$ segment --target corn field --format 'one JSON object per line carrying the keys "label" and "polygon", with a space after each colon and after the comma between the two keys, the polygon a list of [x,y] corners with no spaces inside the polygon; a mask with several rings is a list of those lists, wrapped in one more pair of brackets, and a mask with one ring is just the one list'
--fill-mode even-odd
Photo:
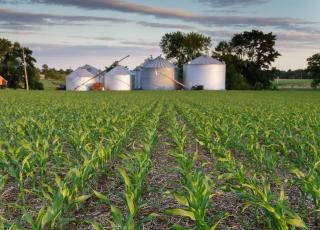
{"label": "corn field", "polygon": [[100,92],[77,93],[55,92],[26,92],[6,90],[0,93],[0,229],[95,229],[122,229],[126,230],[147,229],[192,229],[203,230],[226,229],[320,229],[320,94],[316,91],[248,92]]}

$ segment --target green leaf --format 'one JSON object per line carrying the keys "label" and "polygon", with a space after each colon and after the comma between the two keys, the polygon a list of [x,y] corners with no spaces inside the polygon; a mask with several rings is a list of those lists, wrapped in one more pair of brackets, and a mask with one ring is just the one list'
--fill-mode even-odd
{"label": "green leaf", "polygon": [[303,172],[296,168],[291,168],[289,171],[294,174],[299,178],[305,177],[305,174]]}
{"label": "green leaf", "polygon": [[16,223],[12,224],[8,229],[9,230],[22,230],[23,228],[21,226]]}
{"label": "green leaf", "polygon": [[84,195],[80,196],[76,198],[75,198],[74,202],[79,203],[83,202],[90,198],[92,196],[90,195]]}
{"label": "green leaf", "polygon": [[194,213],[186,210],[180,209],[168,209],[170,210],[166,210],[165,213],[169,215],[178,216],[188,217],[192,220],[196,220],[195,219]]}
{"label": "green leaf", "polygon": [[111,211],[114,222],[115,220],[116,225],[121,226],[122,226],[123,221],[123,217],[120,210],[117,208],[111,205]]}
{"label": "green leaf", "polygon": [[187,199],[188,198],[182,197],[184,196],[174,195],[174,198],[182,205],[189,207],[189,203]]}
{"label": "green leaf", "polygon": [[94,190],[94,193],[96,197],[103,201],[107,203],[108,201],[109,203],[109,201],[106,196],[101,193],[98,192]]}
{"label": "green leaf", "polygon": [[148,222],[149,222],[153,220],[157,217],[159,216],[159,215],[155,213],[152,213],[150,214],[142,219],[143,220],[139,220],[137,225],[136,228],[137,229],[141,229],[142,224]]}
{"label": "green leaf", "polygon": [[190,229],[181,226],[177,224],[175,224],[168,229],[170,230],[188,230]]}
{"label": "green leaf", "polygon": [[32,226],[34,225],[34,222],[32,216],[28,213],[27,213],[23,215],[22,219],[23,219]]}
{"label": "green leaf", "polygon": [[251,202],[245,202],[243,205],[243,207],[242,212],[243,212],[249,207],[252,205]]}
{"label": "green leaf", "polygon": [[130,178],[129,177],[126,172],[123,168],[118,168],[118,170],[124,180],[124,181],[126,185],[126,186],[130,188],[131,186]]}
{"label": "green leaf", "polygon": [[134,215],[135,209],[134,201],[133,196],[127,193],[125,195],[128,207],[131,215]]}
{"label": "green leaf", "polygon": [[102,225],[101,225],[97,222],[94,220],[90,221],[87,222],[90,223],[92,225],[93,229],[94,230],[103,230],[104,229]]}
{"label": "green leaf", "polygon": [[286,220],[288,224],[296,227],[302,228],[306,228],[306,226],[302,219],[296,214],[294,214],[294,218],[290,219],[288,219]]}
{"label": "green leaf", "polygon": [[219,219],[216,223],[211,226],[209,230],[215,230],[222,221],[227,218],[231,216],[229,213],[225,213],[224,216]]}

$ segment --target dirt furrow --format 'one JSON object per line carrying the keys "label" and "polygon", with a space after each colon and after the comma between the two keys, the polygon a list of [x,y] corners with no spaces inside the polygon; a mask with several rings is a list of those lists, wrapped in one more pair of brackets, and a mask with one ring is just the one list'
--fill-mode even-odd
{"label": "dirt furrow", "polygon": [[160,117],[158,132],[158,136],[152,157],[152,168],[147,179],[147,190],[143,197],[145,207],[141,209],[140,215],[145,216],[151,213],[156,213],[160,215],[157,218],[150,222],[144,223],[143,229],[162,230],[167,229],[175,223],[178,223],[183,226],[188,227],[192,226],[191,222],[188,219],[184,218],[168,216],[164,214],[164,210],[181,207],[166,191],[173,191],[179,189],[181,186],[181,177],[175,170],[178,166],[174,158],[169,154],[173,149],[172,141],[168,132],[168,124],[166,121],[166,107]]}

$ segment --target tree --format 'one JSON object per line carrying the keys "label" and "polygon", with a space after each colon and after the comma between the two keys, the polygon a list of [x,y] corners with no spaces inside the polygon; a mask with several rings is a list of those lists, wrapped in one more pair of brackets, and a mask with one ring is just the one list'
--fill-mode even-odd
{"label": "tree", "polygon": [[178,67],[178,73],[179,81],[182,81],[183,75],[183,64],[188,62],[197,57],[201,56],[201,54],[208,52],[211,45],[211,38],[198,33],[190,32],[192,33],[185,33],[178,31],[179,32],[168,33],[163,36],[160,43],[160,46],[166,58],[173,61]]}
{"label": "tree", "polygon": [[218,52],[213,52],[213,58],[215,58],[225,63],[227,68],[226,69],[226,89],[231,90],[242,90],[249,89],[251,88],[244,77],[241,72],[244,67],[245,63],[239,58],[235,55],[231,54],[227,51],[229,48],[226,43],[221,43],[216,47],[216,51],[220,51]]}
{"label": "tree", "polygon": [[35,66],[36,60],[33,58],[31,50],[23,47],[17,42],[13,43],[5,39],[0,39],[0,73],[8,82],[8,87],[15,88],[23,87],[26,88],[23,62],[22,51],[24,48],[25,58],[27,66],[28,82],[31,89],[42,89],[43,87],[39,80],[39,72]]}
{"label": "tree", "polygon": [[211,38],[198,33],[190,32],[192,33],[183,33],[179,31],[178,32],[168,33],[163,36],[160,43],[160,46],[167,59],[172,60],[181,70],[184,64],[193,59],[197,57],[201,56],[202,53],[208,52],[211,45]]}
{"label": "tree", "polygon": [[10,46],[11,48],[12,44],[9,40],[5,39],[0,39],[0,63],[2,62],[6,54],[10,51]]}
{"label": "tree", "polygon": [[312,87],[315,88],[319,87],[320,85],[320,53],[316,53],[318,54],[315,54],[311,57],[307,59],[308,65],[307,71],[311,74],[311,77],[313,80],[311,84]]}
{"label": "tree", "polygon": [[57,80],[61,81],[65,81],[67,75],[68,75],[74,70],[70,69],[65,69],[67,70],[60,69],[58,70],[54,68],[48,68],[50,67],[46,64],[44,64],[43,66],[42,64],[42,68],[41,73],[45,75],[46,79]]}
{"label": "tree", "polygon": [[43,64],[42,67],[42,72],[45,73],[49,70],[49,66],[47,64]]}
{"label": "tree", "polygon": [[[247,83],[254,87],[258,89],[263,88],[270,88],[272,85],[272,81],[275,76],[275,72],[271,70],[271,66],[272,62],[274,62],[276,58],[280,56],[279,52],[274,49],[276,38],[276,36],[271,33],[264,33],[261,31],[253,30],[249,32],[247,31],[242,33],[234,35],[230,42],[223,41],[219,43],[215,50],[215,54],[222,59],[228,55],[233,57],[232,60],[243,64],[237,69],[245,78]],[[227,69],[230,64],[232,63],[227,63]]]}
{"label": "tree", "polygon": [[248,60],[249,63],[253,63],[257,68],[262,69],[269,69],[271,63],[275,61],[276,58],[280,56],[280,53],[274,49],[276,39],[276,35],[269,33],[266,34],[261,31],[253,30],[250,32],[244,32],[239,34],[235,34],[230,43],[232,50],[236,55],[240,56],[242,60]]}

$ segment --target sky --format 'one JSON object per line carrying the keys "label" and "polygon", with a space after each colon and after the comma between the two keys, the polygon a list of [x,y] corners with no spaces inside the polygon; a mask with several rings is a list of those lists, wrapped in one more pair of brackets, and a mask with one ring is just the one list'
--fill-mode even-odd
{"label": "sky", "polygon": [[221,41],[230,40],[235,33],[257,29],[266,32],[272,32],[277,36],[276,49],[281,53],[281,57],[274,61],[273,66],[283,70],[305,68],[307,64],[306,59],[316,53],[320,53],[320,0],[314,0],[0,0],[0,37],[19,42],[24,46],[32,49],[39,67],[44,64],[57,68],[75,68],[87,64],[100,68],[110,65],[113,61],[118,60],[125,56],[130,55],[122,64],[133,68],[141,63],[151,55],[155,57],[161,54],[159,43],[164,34],[177,31],[188,32],[198,32],[211,37],[213,42],[212,49]]}

